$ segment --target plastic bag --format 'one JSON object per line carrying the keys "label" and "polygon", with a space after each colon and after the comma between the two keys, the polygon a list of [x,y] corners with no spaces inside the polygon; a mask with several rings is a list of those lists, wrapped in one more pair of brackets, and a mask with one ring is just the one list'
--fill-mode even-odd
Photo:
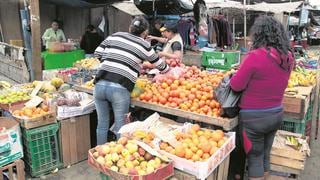
{"label": "plastic bag", "polygon": [[178,79],[184,75],[185,71],[185,69],[180,67],[173,67],[175,68],[171,68],[170,71],[164,74],[159,74],[155,76],[153,80],[157,82],[161,82],[166,79]]}
{"label": "plastic bag", "polygon": [[229,75],[224,77],[215,91],[215,95],[218,101],[222,106],[223,112],[222,116],[225,117],[232,118],[236,117],[239,113],[240,108],[238,107],[238,103],[240,99],[241,95],[241,92],[236,92],[231,89],[230,82],[232,75],[232,74]]}

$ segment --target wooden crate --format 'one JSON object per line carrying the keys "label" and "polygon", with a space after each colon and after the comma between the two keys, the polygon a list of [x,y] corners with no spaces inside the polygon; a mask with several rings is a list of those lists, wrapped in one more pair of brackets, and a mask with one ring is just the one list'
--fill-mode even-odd
{"label": "wooden crate", "polygon": [[270,163],[278,166],[282,166],[295,169],[298,170],[303,170],[305,166],[306,158],[306,154],[295,150],[282,149],[273,147],[271,151],[270,159]]}
{"label": "wooden crate", "polygon": [[298,93],[299,94],[293,95],[285,95],[283,99],[283,106],[285,114],[285,115],[289,117],[303,119],[305,116],[309,107],[310,103],[314,97],[313,98],[314,90],[314,86],[309,86],[311,87],[297,87]]}
{"label": "wooden crate", "polygon": [[60,129],[60,138],[61,148],[63,163],[64,167],[77,163],[88,158],[88,151],[91,147],[90,132],[90,115],[84,115],[82,116],[74,117],[66,119],[60,121],[61,126]]}
{"label": "wooden crate", "polygon": [[14,116],[15,119],[19,122],[20,122],[21,127],[23,127],[27,129],[30,129],[39,127],[50,124],[53,124],[57,122],[56,117],[56,116],[55,112],[50,112],[50,113],[43,116],[30,119],[22,119],[19,117]]}
{"label": "wooden crate", "polygon": [[[212,173],[207,179],[208,180],[226,180],[228,177],[229,168],[230,156],[228,156]],[[174,174],[174,176],[169,179],[171,180],[196,180],[196,177],[194,176],[177,169],[175,169]]]}
{"label": "wooden crate", "polygon": [[16,179],[21,180],[25,180],[25,172],[24,167],[25,169],[24,162],[20,159],[16,160],[14,162],[3,167],[0,167],[0,180],[3,180],[3,171],[4,171],[8,170],[9,174],[9,180],[14,180],[15,178],[14,179],[14,174],[13,169],[16,168],[17,175]]}
{"label": "wooden crate", "polygon": [[23,40],[10,40],[10,45],[21,47],[25,47],[23,45]]}

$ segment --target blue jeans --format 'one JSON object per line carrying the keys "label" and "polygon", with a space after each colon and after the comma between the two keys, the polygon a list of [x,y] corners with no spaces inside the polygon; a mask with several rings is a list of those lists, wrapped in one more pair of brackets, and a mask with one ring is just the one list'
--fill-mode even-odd
{"label": "blue jeans", "polygon": [[95,104],[97,112],[98,118],[98,123],[96,132],[97,134],[97,145],[103,144],[107,142],[109,126],[110,126],[110,108],[112,108],[114,113],[114,119],[115,127],[113,132],[117,135],[117,138],[119,138],[118,130],[125,124],[125,114],[129,113],[130,99],[130,92],[125,88],[119,84],[111,82],[104,80],[99,80],[95,85],[94,94]]}
{"label": "blue jeans", "polygon": [[94,54],[85,54],[85,58],[90,58],[94,57]]}

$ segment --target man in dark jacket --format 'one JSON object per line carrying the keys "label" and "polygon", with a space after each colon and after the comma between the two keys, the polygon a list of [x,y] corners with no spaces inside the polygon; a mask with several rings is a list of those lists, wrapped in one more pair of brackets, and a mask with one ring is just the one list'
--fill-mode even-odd
{"label": "man in dark jacket", "polygon": [[93,56],[95,50],[100,44],[103,40],[103,36],[102,38],[97,32],[93,25],[88,25],[86,29],[86,33],[82,36],[80,44],[81,49],[85,50],[86,58],[90,57],[94,57]]}

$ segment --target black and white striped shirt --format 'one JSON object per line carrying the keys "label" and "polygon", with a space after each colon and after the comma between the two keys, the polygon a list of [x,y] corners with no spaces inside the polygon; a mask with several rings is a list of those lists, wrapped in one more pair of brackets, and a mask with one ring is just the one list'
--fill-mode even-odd
{"label": "black and white striped shirt", "polygon": [[99,58],[102,62],[99,68],[98,74],[95,80],[103,79],[117,83],[118,83],[125,87],[130,91],[132,90],[141,70],[141,65],[145,59],[146,60],[153,64],[162,72],[168,71],[169,67],[162,59],[161,60],[152,48],[151,49],[150,43],[146,41],[142,38],[126,32],[117,32],[106,38],[95,51],[95,57]]}

